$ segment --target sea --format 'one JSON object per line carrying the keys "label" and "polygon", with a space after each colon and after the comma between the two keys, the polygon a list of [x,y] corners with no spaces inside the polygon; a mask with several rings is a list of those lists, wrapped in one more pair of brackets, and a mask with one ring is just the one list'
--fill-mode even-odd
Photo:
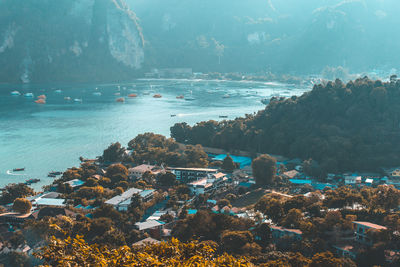
{"label": "sea", "polygon": [[[152,132],[170,136],[170,127],[179,122],[186,122],[191,125],[201,121],[232,119],[254,113],[266,107],[260,100],[274,96],[285,96],[300,95],[312,88],[308,85],[297,85],[267,82],[206,81],[202,80],[157,80],[147,79],[121,83],[93,84],[0,84],[0,187],[13,183],[20,183],[32,178],[37,178],[41,181],[31,186],[38,192],[43,186],[51,183],[55,179],[47,176],[50,171],[65,171],[68,167],[79,166],[79,157],[94,158],[101,155],[104,149],[114,142],[119,142],[124,146],[139,133]],[[46,104],[34,103],[40,95],[46,95]],[[24,172],[13,172],[13,168],[25,168]],[[18,91],[22,94],[18,96],[10,95],[12,91]],[[25,97],[25,93],[32,93],[34,97]],[[117,102],[117,98],[124,98],[126,102]],[[154,94],[159,94],[161,98],[154,98]],[[135,93],[138,97],[127,97]],[[177,99],[182,94],[185,99]]]}

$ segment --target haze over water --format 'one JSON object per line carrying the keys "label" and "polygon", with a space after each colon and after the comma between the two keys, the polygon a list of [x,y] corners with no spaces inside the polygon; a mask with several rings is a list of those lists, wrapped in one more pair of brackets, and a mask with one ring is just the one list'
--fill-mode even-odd
{"label": "haze over water", "polygon": [[[124,146],[139,133],[154,132],[169,136],[169,130],[175,123],[184,121],[190,124],[210,119],[223,120],[218,116],[226,116],[230,119],[258,111],[265,106],[259,100],[278,94],[282,96],[299,95],[310,88],[306,86],[298,86],[275,83],[244,82],[175,80],[139,80],[134,82],[121,84],[90,84],[70,85],[66,84],[48,85],[0,85],[0,188],[9,183],[23,182],[30,178],[38,178],[42,181],[32,186],[38,190],[42,186],[51,182],[53,178],[46,177],[49,171],[64,171],[67,167],[78,166],[80,156],[91,158],[101,155],[103,150],[112,143],[118,141]],[[33,92],[34,98],[9,95],[14,89],[22,93]],[[43,94],[47,96],[46,105],[33,103],[37,96]],[[9,169],[25,167],[26,171],[22,173],[6,174]],[[191,96],[196,100],[190,101],[175,98],[179,95]],[[116,102],[117,97],[125,97],[125,103]],[[73,103],[75,98],[83,99],[83,103]],[[128,98],[127,95],[133,93],[137,94],[137,98]],[[153,94],[161,94],[163,98],[153,98]],[[92,95],[95,92],[101,92],[101,96]],[[72,101],[65,101],[66,96],[71,97]],[[56,89],[61,89],[62,93],[57,93]],[[121,96],[114,95],[119,92]]]}

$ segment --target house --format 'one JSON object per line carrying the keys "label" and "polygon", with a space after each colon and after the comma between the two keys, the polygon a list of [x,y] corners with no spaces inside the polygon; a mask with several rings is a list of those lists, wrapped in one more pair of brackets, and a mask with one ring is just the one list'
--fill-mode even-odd
{"label": "house", "polygon": [[68,184],[69,186],[75,190],[76,189],[77,189],[82,186],[85,182],[81,180],[77,179],[73,179],[73,180],[68,181],[63,184]]}
{"label": "house", "polygon": [[141,178],[144,173],[148,172],[152,172],[153,174],[157,174],[161,172],[163,169],[160,167],[154,165],[142,164],[141,165],[131,168],[128,169],[129,173],[129,177],[132,179],[136,179]]}
{"label": "house", "polygon": [[375,230],[384,230],[388,229],[384,226],[378,225],[373,223],[360,221],[353,221],[353,224],[355,228],[355,241],[365,244],[370,245],[372,245],[372,241],[369,237],[367,233],[370,229]]}
{"label": "house", "polygon": [[301,240],[302,238],[302,231],[298,229],[289,229],[278,226],[270,226],[270,229],[272,234],[272,238],[276,241],[282,238],[287,237],[292,238],[295,240]]}
{"label": "house", "polygon": [[195,181],[201,179],[205,177],[209,174],[214,174],[218,173],[218,169],[202,168],[168,168],[168,170],[175,174],[177,180],[179,181],[188,182]]}
{"label": "house", "polygon": [[293,179],[297,177],[298,177],[299,173],[297,170],[293,170],[285,172],[281,175],[285,178],[289,179]]}
{"label": "house", "polygon": [[77,214],[73,212],[64,208],[54,207],[45,207],[41,209],[33,214],[34,217],[39,220],[45,217],[53,217],[62,216],[75,217],[76,215]]}
{"label": "house", "polygon": [[26,214],[22,214],[15,212],[6,212],[8,213],[4,213],[0,214],[0,223],[19,224],[23,223],[28,219],[35,218],[31,215],[33,214],[30,212]]}
{"label": "house", "polygon": [[64,207],[66,206],[65,201],[65,199],[61,199],[49,198],[40,197],[32,201],[32,206],[35,207],[47,207],[45,206],[52,207]]}
{"label": "house", "polygon": [[144,190],[135,188],[131,188],[126,191],[120,195],[114,197],[106,201],[105,204],[108,204],[114,206],[114,208],[118,210],[119,211],[127,211],[132,199],[133,195],[137,194],[141,197],[142,201],[146,202],[152,199],[155,190],[152,189],[148,190]]}
{"label": "house", "polygon": [[352,259],[356,259],[358,250],[356,247],[351,244],[345,244],[341,245],[335,245],[332,247],[336,250],[336,254],[341,257],[347,257]]}
{"label": "house", "polygon": [[147,221],[135,223],[135,228],[141,232],[145,232],[149,234],[151,237],[156,238],[160,238],[161,234],[161,232],[165,223],[161,221],[155,220],[145,220]]}
{"label": "house", "polygon": [[205,178],[189,183],[188,186],[192,193],[193,194],[197,195],[201,194],[210,193],[216,190],[220,189],[225,186],[228,179],[224,173],[210,173],[212,174],[208,174]]}
{"label": "house", "polygon": [[365,181],[365,184],[368,186],[372,186],[374,182],[375,181],[371,178],[367,178]]}
{"label": "house", "polygon": [[344,177],[345,185],[353,185],[360,184],[362,180],[361,176],[353,175],[347,175]]}

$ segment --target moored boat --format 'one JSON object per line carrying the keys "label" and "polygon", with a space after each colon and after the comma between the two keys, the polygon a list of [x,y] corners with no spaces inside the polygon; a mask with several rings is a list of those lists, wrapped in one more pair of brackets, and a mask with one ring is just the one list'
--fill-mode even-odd
{"label": "moored boat", "polygon": [[133,94],[129,94],[128,97],[133,98],[137,97],[137,94],[131,93]]}
{"label": "moored boat", "polygon": [[34,96],[33,93],[26,93],[25,92],[24,97],[33,97]]}
{"label": "moored boat", "polygon": [[182,95],[178,95],[180,96],[176,96],[176,99],[184,99],[184,96]]}
{"label": "moored boat", "polygon": [[40,95],[36,98],[41,99],[46,99],[46,96],[44,95]]}
{"label": "moored boat", "polygon": [[63,98],[65,99],[64,100],[70,101],[71,99],[71,97],[67,96]]}
{"label": "moored boat", "polygon": [[162,95],[160,94],[157,94],[153,95],[153,98],[162,98]]}
{"label": "moored boat", "polygon": [[116,102],[125,102],[125,98],[121,97],[122,98],[118,98],[117,97]]}
{"label": "moored boat", "polygon": [[82,99],[80,99],[76,98],[75,100],[74,98],[74,102],[78,103],[82,103]]}
{"label": "moored boat", "polygon": [[13,172],[24,171],[25,170],[25,166],[24,168],[15,168],[14,167]]}
{"label": "moored boat", "polygon": [[39,99],[33,102],[36,102],[34,103],[41,104],[46,104],[46,103],[45,99]]}
{"label": "moored boat", "polygon": [[93,95],[96,96],[100,96],[103,94],[100,92],[93,92]]}
{"label": "moored boat", "polygon": [[18,91],[12,91],[11,94],[13,96],[19,96],[22,94]]}

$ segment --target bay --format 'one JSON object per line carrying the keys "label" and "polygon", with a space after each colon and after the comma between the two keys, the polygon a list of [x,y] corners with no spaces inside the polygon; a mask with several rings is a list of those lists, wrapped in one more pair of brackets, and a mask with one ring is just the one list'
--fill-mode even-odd
{"label": "bay", "polygon": [[[158,133],[169,136],[169,128],[178,122],[186,122],[191,125],[204,120],[224,120],[219,116],[226,116],[231,119],[253,113],[265,107],[260,100],[275,95],[285,96],[300,95],[311,88],[307,86],[301,86],[277,83],[186,80],[137,80],[130,82],[102,84],[28,84],[22,85],[0,84],[0,187],[13,183],[23,182],[30,178],[38,178],[42,180],[32,186],[37,190],[55,179],[47,177],[48,171],[64,171],[66,168],[79,165],[79,157],[92,158],[101,155],[103,150],[112,143],[118,141],[124,146],[138,134],[148,132]],[[39,95],[46,95],[46,104],[42,105],[34,102]],[[10,171],[11,169],[25,167],[25,171],[20,173]],[[21,92],[22,96],[13,96],[9,93],[15,90]],[[34,93],[33,99],[22,95],[26,93]],[[123,96],[126,102],[120,103],[115,100]],[[177,99],[180,94],[192,101]],[[128,97],[129,94],[138,94],[135,98]],[[160,94],[162,98],[154,98],[154,94]],[[75,102],[74,99],[81,99],[83,102]],[[71,100],[64,99],[69,96]]]}

